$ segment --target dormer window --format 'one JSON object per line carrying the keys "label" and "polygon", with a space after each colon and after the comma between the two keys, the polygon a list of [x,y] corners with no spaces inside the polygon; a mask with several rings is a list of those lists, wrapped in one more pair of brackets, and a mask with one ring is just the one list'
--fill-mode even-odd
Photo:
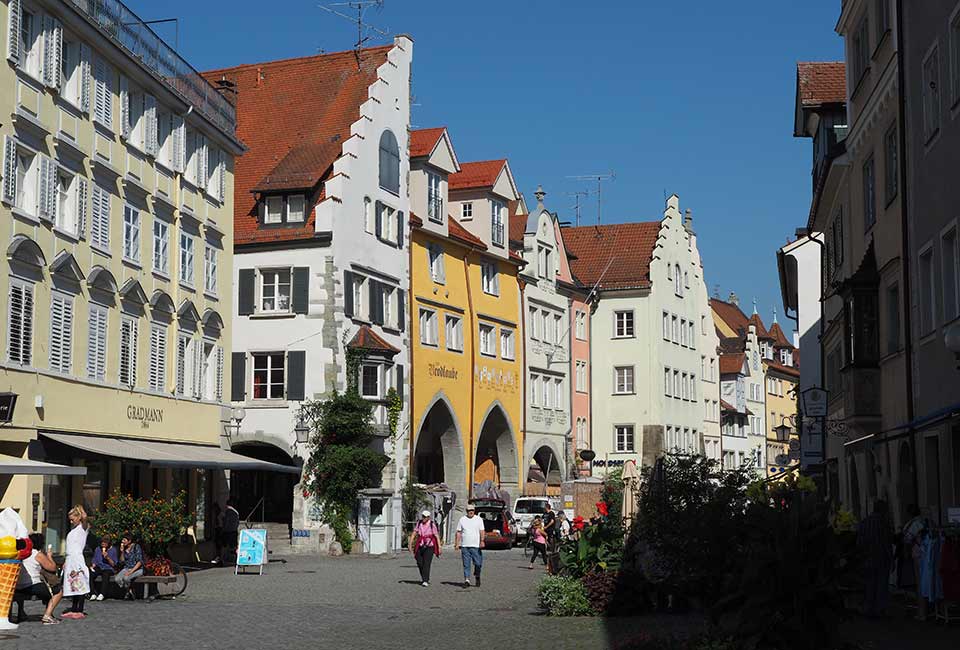
{"label": "dormer window", "polygon": [[504,224],[503,213],[505,208],[503,203],[494,199],[491,203],[491,238],[493,245],[501,247],[504,246]]}
{"label": "dormer window", "polygon": [[439,223],[443,223],[443,216],[444,212],[443,199],[441,192],[441,177],[437,174],[427,172],[428,186],[428,216],[430,220]]}
{"label": "dormer window", "polygon": [[305,196],[301,194],[283,196],[277,195],[264,197],[261,207],[264,225],[276,225],[285,223],[294,224],[304,223],[306,209]]}
{"label": "dormer window", "polygon": [[793,366],[793,361],[792,352],[787,349],[783,349],[780,354],[781,360],[782,365],[789,366]]}
{"label": "dormer window", "polygon": [[472,220],[473,216],[473,207],[472,202],[465,202],[461,204],[461,220],[464,221]]}
{"label": "dormer window", "polygon": [[396,195],[400,194],[400,160],[398,143],[393,133],[386,129],[381,136],[379,147],[379,187]]}

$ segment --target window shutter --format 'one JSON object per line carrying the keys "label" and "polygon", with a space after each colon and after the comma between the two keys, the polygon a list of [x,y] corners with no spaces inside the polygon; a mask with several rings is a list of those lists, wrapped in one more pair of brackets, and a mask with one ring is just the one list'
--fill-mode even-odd
{"label": "window shutter", "polygon": [[215,399],[218,403],[222,403],[223,399],[223,382],[224,360],[224,352],[222,346],[217,346],[216,353]]}
{"label": "window shutter", "polygon": [[112,78],[113,70],[102,57],[97,56],[94,63],[95,90],[94,105],[94,119],[104,126],[113,131],[112,112]]}
{"label": "window shutter", "polygon": [[50,182],[49,184],[51,160],[42,154],[37,154],[39,159],[38,196],[38,202],[36,207],[38,215],[48,219],[53,219],[50,210],[51,200]]}
{"label": "window shutter", "polygon": [[309,267],[296,267],[293,269],[292,286],[292,304],[293,312],[299,314],[307,314],[309,303],[309,284],[310,280],[309,271]]}
{"label": "window shutter", "polygon": [[401,332],[405,330],[405,292],[401,289],[397,289],[397,327]]}
{"label": "window shutter", "polygon": [[178,115],[171,115],[171,129],[173,136],[173,144],[174,148],[173,155],[173,164],[176,172],[183,174],[185,167],[185,126],[183,117]]}
{"label": "window shutter", "polygon": [[46,86],[54,88],[60,88],[61,82],[62,32],[62,26],[59,20],[50,15],[43,15],[43,32],[44,45],[42,67],[42,77]]}
{"label": "window shutter", "polygon": [[80,107],[83,112],[89,113],[90,109],[90,87],[91,65],[91,51],[89,46],[82,42],[80,45]]}
{"label": "window shutter", "polygon": [[246,385],[245,382],[245,369],[246,353],[242,352],[233,352],[231,364],[231,401],[244,401]]}
{"label": "window shutter", "polygon": [[176,367],[176,386],[175,390],[176,394],[181,396],[185,394],[186,386],[185,376],[186,372],[186,360],[188,339],[186,336],[180,335],[177,342]]}
{"label": "window shutter", "polygon": [[217,190],[217,197],[222,203],[225,199],[225,186],[226,156],[223,150],[218,149],[217,176],[218,181]]}
{"label": "window shutter", "polygon": [[404,234],[404,220],[403,218],[404,214],[401,210],[396,212],[397,226],[397,244],[399,248],[403,248]]}
{"label": "window shutter", "polygon": [[19,63],[20,55],[20,27],[22,18],[21,9],[21,0],[9,0],[8,5],[8,28],[7,51],[7,57],[15,65]]}
{"label": "window shutter", "polygon": [[49,363],[49,369],[55,371],[60,371],[62,367],[63,353],[64,300],[55,294],[51,301],[50,322]]}
{"label": "window shutter", "polygon": [[395,366],[396,382],[396,389],[398,396],[401,401],[404,399],[404,366],[402,365]]}
{"label": "window shutter", "polygon": [[375,233],[378,238],[382,238],[382,232],[383,204],[378,200],[375,205]]}
{"label": "window shutter", "polygon": [[145,122],[144,145],[147,155],[156,156],[159,150],[157,120],[157,114],[156,99],[151,95],[144,95],[143,99],[144,103],[144,116]]}
{"label": "window shutter", "polygon": [[438,282],[445,283],[445,263],[442,248],[437,247],[437,253],[439,257],[439,267]]}
{"label": "window shutter", "polygon": [[207,152],[207,138],[203,135],[197,132],[196,136],[198,165],[197,166],[197,185],[203,189],[207,190],[209,179],[209,174]]}
{"label": "window shutter", "polygon": [[10,361],[24,365],[30,365],[32,360],[32,324],[33,302],[33,287],[28,285],[11,283],[9,291],[8,344],[8,356]]}
{"label": "window shutter", "polygon": [[344,312],[346,316],[353,317],[354,313],[353,296],[353,275],[350,271],[346,270],[344,272]]}
{"label": "window shutter", "polygon": [[202,399],[203,395],[203,380],[205,375],[204,370],[205,363],[204,344],[202,340],[195,340],[193,346],[194,353],[192,387],[192,394],[195,399]]}
{"label": "window shutter", "polygon": [[16,141],[8,135],[4,135],[4,141],[3,164],[3,199],[11,203],[15,200],[16,192]]}
{"label": "window shutter", "polygon": [[286,398],[289,401],[303,401],[305,398],[305,371],[306,351],[289,351],[287,354],[287,375]]}
{"label": "window shutter", "polygon": [[75,212],[77,216],[77,225],[78,237],[82,240],[86,239],[87,208],[89,191],[89,184],[86,179],[78,176],[76,180],[75,202],[76,200]]}
{"label": "window shutter", "polygon": [[131,129],[130,118],[130,101],[129,82],[126,76],[121,75],[119,79],[120,112],[121,124],[121,137],[125,139],[129,138]]}
{"label": "window shutter", "polygon": [[240,269],[238,275],[239,279],[238,298],[238,315],[250,315],[254,313],[255,309],[255,286],[256,278],[254,269]]}
{"label": "window shutter", "polygon": [[382,301],[381,283],[371,278],[367,281],[368,287],[368,304],[369,302],[368,316],[371,322],[381,325],[383,324]]}

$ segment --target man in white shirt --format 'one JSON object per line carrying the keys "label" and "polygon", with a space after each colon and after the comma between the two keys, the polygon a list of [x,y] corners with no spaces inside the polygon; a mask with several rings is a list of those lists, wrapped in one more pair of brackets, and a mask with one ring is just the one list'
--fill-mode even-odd
{"label": "man in white shirt", "polygon": [[459,520],[455,537],[455,549],[460,549],[461,553],[464,573],[464,587],[469,587],[470,583],[471,563],[477,588],[481,585],[482,551],[485,545],[484,538],[485,534],[484,521],[476,515],[474,504],[467,504],[466,515]]}

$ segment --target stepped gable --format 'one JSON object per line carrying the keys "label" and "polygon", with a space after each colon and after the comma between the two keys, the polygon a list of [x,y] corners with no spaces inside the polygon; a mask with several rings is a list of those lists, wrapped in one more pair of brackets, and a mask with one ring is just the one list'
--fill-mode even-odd
{"label": "stepped gable", "polygon": [[[361,118],[360,107],[368,99],[370,86],[378,80],[377,68],[386,63],[391,45],[360,50],[359,56],[353,51],[243,65],[204,72],[203,76],[214,85],[223,78],[234,84],[237,113],[237,137],[247,145],[248,151],[236,161],[234,196],[235,245],[309,239],[315,236],[313,205],[327,198],[316,187],[331,174],[333,162],[341,155],[344,142],[351,137],[351,125]],[[259,228],[255,191],[279,191],[302,189],[309,195],[307,220],[302,226]]]}
{"label": "stepped gable", "polygon": [[651,221],[595,226],[563,227],[562,234],[566,250],[573,254],[570,260],[572,274],[585,285],[592,286],[599,283],[600,289],[643,289],[651,287],[650,264],[660,228],[660,221]]}

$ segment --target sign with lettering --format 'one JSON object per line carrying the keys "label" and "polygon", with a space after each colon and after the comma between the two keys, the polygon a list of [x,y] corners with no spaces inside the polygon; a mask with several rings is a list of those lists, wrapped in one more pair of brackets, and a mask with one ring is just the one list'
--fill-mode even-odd
{"label": "sign with lettering", "polygon": [[139,421],[142,428],[149,428],[150,423],[162,423],[163,419],[163,409],[128,405],[126,412],[128,419],[134,421]]}
{"label": "sign with lettering", "polygon": [[802,391],[801,399],[803,410],[803,415],[807,417],[825,417],[827,414],[827,391],[821,388],[814,387]]}
{"label": "sign with lettering", "polygon": [[458,370],[454,368],[450,368],[444,365],[435,363],[430,363],[428,366],[428,374],[433,377],[444,379],[456,380],[459,376]]}
{"label": "sign with lettering", "polygon": [[12,421],[15,409],[17,398],[17,394],[9,392],[0,393],[0,422],[8,423]]}
{"label": "sign with lettering", "polygon": [[238,546],[235,572],[236,574],[240,566],[258,566],[262,576],[262,567],[267,561],[267,531],[264,529],[248,529],[242,528],[239,532]]}

